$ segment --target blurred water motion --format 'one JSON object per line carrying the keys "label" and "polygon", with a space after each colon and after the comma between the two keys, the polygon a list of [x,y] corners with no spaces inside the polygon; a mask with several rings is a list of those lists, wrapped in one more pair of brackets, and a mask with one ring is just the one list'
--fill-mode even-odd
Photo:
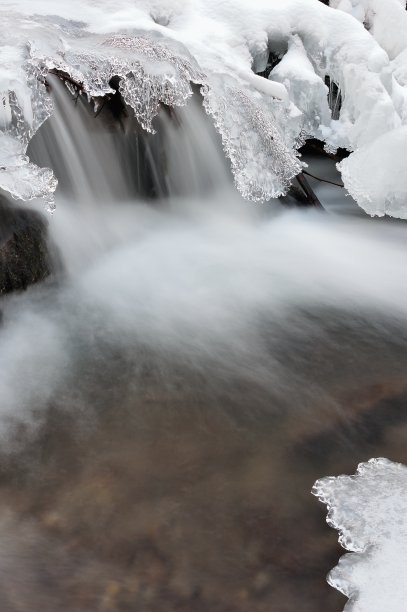
{"label": "blurred water motion", "polygon": [[[154,612],[307,612],[339,610],[346,600],[325,584],[325,575],[338,559],[337,535],[324,524],[325,509],[308,493],[315,480],[323,475],[354,471],[355,463],[379,455],[407,462],[406,429],[407,250],[404,225],[315,211],[284,210],[277,202],[259,206],[243,202],[235,191],[216,136],[201,113],[198,99],[175,116],[161,112],[157,137],[142,137],[129,118],[118,125],[106,108],[95,120],[85,103],[73,101],[57,80],[52,80],[57,112],[34,137],[28,152],[36,164],[53,166],[60,182],[57,210],[49,222],[50,238],[58,248],[60,261],[52,280],[2,302],[3,319],[0,335],[1,454],[0,559],[0,609],[5,612],[149,611]],[[343,202],[334,189],[326,194],[338,208]]]}

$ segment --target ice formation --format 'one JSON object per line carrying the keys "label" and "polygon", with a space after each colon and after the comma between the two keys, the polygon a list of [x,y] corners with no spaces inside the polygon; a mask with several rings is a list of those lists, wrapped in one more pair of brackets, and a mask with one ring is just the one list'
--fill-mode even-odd
{"label": "ice formation", "polygon": [[340,532],[339,541],[344,548],[353,552],[343,556],[328,576],[328,582],[350,599],[344,610],[351,612],[399,612],[406,609],[407,595],[407,583],[405,573],[405,560],[407,556],[407,525],[404,514],[407,504],[407,466],[380,458],[359,465],[355,476],[326,477],[316,482],[312,491],[328,508],[327,523]]}
{"label": "ice formation", "polygon": [[[161,104],[184,105],[192,93],[191,83],[202,87],[205,108],[221,134],[225,151],[230,159],[237,188],[249,199],[266,200],[286,192],[292,179],[302,168],[296,151],[306,136],[319,137],[331,151],[341,146],[353,152],[342,168],[346,187],[370,214],[389,214],[407,218],[407,205],[402,202],[407,190],[407,178],[393,172],[389,159],[397,156],[406,136],[403,126],[407,121],[407,29],[399,26],[407,19],[401,0],[331,0],[332,9],[317,0],[133,0],[106,1],[73,0],[56,4],[50,0],[11,0],[1,5],[2,43],[0,51],[0,186],[17,198],[51,197],[57,183],[51,172],[28,163],[25,153],[28,141],[52,110],[46,87],[46,74],[53,70],[80,84],[83,92],[94,100],[112,92],[110,77],[119,75],[121,93],[145,130],[152,130],[152,121]],[[384,160],[390,174],[378,193],[376,183],[362,180],[372,171],[370,161],[382,152],[383,138],[387,134],[388,159]],[[341,92],[341,105],[328,109],[326,77]],[[266,79],[256,74],[266,69],[270,52],[282,58]]]}

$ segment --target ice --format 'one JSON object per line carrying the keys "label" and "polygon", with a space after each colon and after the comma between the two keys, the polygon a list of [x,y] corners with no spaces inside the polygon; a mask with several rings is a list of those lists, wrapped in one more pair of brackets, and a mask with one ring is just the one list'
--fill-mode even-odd
{"label": "ice", "polygon": [[58,183],[51,170],[46,168],[40,168],[34,164],[30,163],[28,159],[23,152],[23,145],[15,138],[8,134],[0,134],[0,188],[9,193],[16,198],[20,198],[27,201],[36,198],[43,198],[47,208],[53,210],[54,206],[53,193]]}
{"label": "ice", "polygon": [[[351,187],[360,179],[353,173],[359,166],[352,158],[375,141],[378,150],[381,136],[399,129],[399,140],[406,135],[401,126],[407,122],[407,29],[401,26],[407,19],[400,0],[332,0],[330,8],[315,0],[216,0],[127,0],[107,1],[76,0],[56,4],[50,0],[12,0],[1,5],[2,41],[0,53],[0,130],[19,144],[19,156],[3,174],[1,186],[17,198],[51,196],[56,183],[51,174],[40,172],[24,158],[27,143],[53,110],[46,86],[48,71],[63,73],[93,100],[112,92],[111,76],[120,76],[120,92],[145,130],[154,132],[153,121],[161,105],[184,106],[192,94],[192,84],[202,87],[205,108],[219,130],[234,173],[236,186],[245,197],[254,200],[265,200],[285,193],[292,179],[302,166],[295,152],[307,134],[323,139],[330,151],[342,146],[353,153],[344,167],[351,176],[345,179],[360,204],[367,210],[366,199],[380,200],[382,193]],[[395,216],[406,216],[399,194],[407,191],[407,177],[397,179],[397,194],[390,188],[385,204],[368,208],[373,215],[379,209]],[[330,115],[327,102],[326,76],[339,87],[342,107]],[[283,56],[268,80],[253,73],[265,69],[270,50]],[[27,178],[32,189],[26,189]]]}
{"label": "ice", "polygon": [[213,117],[215,125],[222,137],[225,152],[230,159],[237,187],[244,197],[261,201],[276,197],[286,192],[292,180],[301,170],[302,166],[292,150],[284,143],[284,135],[278,129],[279,122],[278,117],[284,110],[276,100],[270,101],[268,107],[259,95],[255,96],[249,88],[245,90],[236,86],[235,80],[227,77],[219,78],[212,77],[204,91],[204,105],[209,115]]}
{"label": "ice", "polygon": [[344,610],[352,612],[400,612],[405,609],[407,598],[406,562],[407,556],[407,523],[404,516],[407,508],[407,466],[380,458],[359,465],[355,476],[344,476],[323,478],[315,483],[312,493],[328,506],[327,523],[340,532],[339,541],[343,547],[352,552],[343,556],[336,567],[328,576],[328,582],[347,596],[349,601]]}
{"label": "ice", "polygon": [[81,38],[80,42],[63,54],[60,60],[52,61],[48,58],[38,58],[39,64],[55,70],[69,74],[83,89],[90,97],[99,97],[114,92],[110,84],[111,77],[116,76],[121,78],[119,88],[125,101],[133,110],[138,121],[146,131],[153,132],[152,120],[158,114],[161,103],[171,106],[183,106],[192,94],[191,83],[203,83],[205,76],[184,48],[173,50],[174,42],[163,39],[161,35],[134,36],[123,35],[86,39]]}

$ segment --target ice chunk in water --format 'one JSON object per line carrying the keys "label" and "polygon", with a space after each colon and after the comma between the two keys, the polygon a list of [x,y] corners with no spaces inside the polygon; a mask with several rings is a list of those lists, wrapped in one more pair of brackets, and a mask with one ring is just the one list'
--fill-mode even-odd
{"label": "ice chunk in water", "polygon": [[407,509],[407,466],[381,458],[360,464],[354,476],[327,477],[317,481],[312,491],[328,508],[327,523],[340,532],[339,541],[344,548],[353,552],[342,557],[338,564],[328,576],[328,582],[351,599],[344,610],[358,612],[400,612],[406,609],[407,595],[407,522],[405,516]]}

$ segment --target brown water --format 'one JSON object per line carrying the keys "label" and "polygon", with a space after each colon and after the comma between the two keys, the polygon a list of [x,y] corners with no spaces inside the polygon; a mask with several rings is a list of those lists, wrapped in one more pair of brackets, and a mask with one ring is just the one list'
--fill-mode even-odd
{"label": "brown water", "polygon": [[[323,402],[309,404],[299,389],[290,389],[286,402],[283,391],[220,372],[209,362],[199,366],[143,355],[143,372],[138,372],[137,360],[123,368],[122,356],[105,346],[98,374],[82,371],[82,389],[66,389],[62,396],[49,403],[36,437],[20,426],[15,428],[13,450],[2,457],[1,610],[220,610],[340,610],[345,600],[324,582],[324,577],[340,555],[335,534],[324,523],[324,510],[308,492],[317,477],[351,471],[359,460],[382,455],[406,461],[405,379],[401,348],[378,336],[374,346],[362,346],[356,329],[340,323],[335,312],[331,320],[325,315],[326,329],[315,345],[295,342],[296,350],[308,353],[307,383],[315,395],[325,395]],[[330,341],[339,334],[344,338],[342,356],[329,354]]]}

